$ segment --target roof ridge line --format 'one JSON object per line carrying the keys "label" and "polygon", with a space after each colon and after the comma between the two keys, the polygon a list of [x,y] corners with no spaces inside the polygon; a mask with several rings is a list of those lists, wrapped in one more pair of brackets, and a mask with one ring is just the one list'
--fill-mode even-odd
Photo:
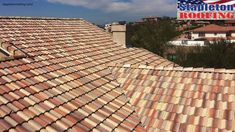
{"label": "roof ridge line", "polygon": [[111,67],[115,67],[128,68],[141,69],[158,70],[174,71],[178,71],[193,72],[201,72],[216,73],[220,73],[235,74],[235,69],[227,69],[223,68],[219,69],[218,67],[218,69],[214,68],[206,68],[200,67],[196,68],[192,67],[167,67],[155,66],[147,65],[143,65],[139,64],[141,65],[124,64],[111,64],[106,66]]}
{"label": "roof ridge line", "polygon": [[0,16],[0,19],[25,19],[40,20],[85,20],[82,18],[67,18],[53,17],[36,17],[22,16]]}

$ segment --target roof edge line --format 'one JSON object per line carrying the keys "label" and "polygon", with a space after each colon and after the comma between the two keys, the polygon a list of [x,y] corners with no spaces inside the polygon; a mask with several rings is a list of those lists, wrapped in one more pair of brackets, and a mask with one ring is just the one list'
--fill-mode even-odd
{"label": "roof edge line", "polygon": [[206,68],[200,67],[202,68],[185,67],[163,67],[142,65],[134,65],[134,66],[130,64],[125,64],[123,65],[118,64],[114,65],[106,65],[111,68],[112,67],[127,68],[140,69],[157,70],[173,71],[177,71],[192,72],[198,72],[215,73],[222,73],[231,74],[235,74],[235,69],[225,69],[221,68],[221,69],[210,68]]}

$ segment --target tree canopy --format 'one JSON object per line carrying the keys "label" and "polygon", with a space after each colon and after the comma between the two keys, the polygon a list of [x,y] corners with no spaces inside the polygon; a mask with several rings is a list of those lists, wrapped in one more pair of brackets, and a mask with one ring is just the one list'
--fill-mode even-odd
{"label": "tree canopy", "polygon": [[199,47],[201,46],[188,48],[178,46],[178,48],[168,44],[168,42],[180,34],[176,29],[174,24],[169,20],[162,20],[157,22],[147,22],[139,24],[135,24],[128,27],[130,29],[128,38],[131,38],[129,43],[135,47],[139,47],[144,48],[152,52],[161,56],[166,57],[168,51],[172,49],[177,52],[174,55],[174,62],[184,67],[196,67],[217,68],[235,68],[235,44],[224,40],[218,41],[213,43],[209,43],[205,46]]}
{"label": "tree canopy", "polygon": [[176,30],[176,29],[173,23],[169,20],[160,20],[162,21],[154,22],[145,22],[141,24],[133,25],[132,28],[131,42],[132,46],[137,47],[141,47],[146,49],[161,56],[163,56],[169,46],[167,42],[171,40],[179,34]]}
{"label": "tree canopy", "polygon": [[184,49],[180,47],[176,48],[176,63],[183,66],[188,67],[199,67],[218,68],[235,68],[235,44],[224,40],[220,40],[222,41],[217,41],[213,43],[209,43],[208,45],[201,47],[195,47],[186,52]]}

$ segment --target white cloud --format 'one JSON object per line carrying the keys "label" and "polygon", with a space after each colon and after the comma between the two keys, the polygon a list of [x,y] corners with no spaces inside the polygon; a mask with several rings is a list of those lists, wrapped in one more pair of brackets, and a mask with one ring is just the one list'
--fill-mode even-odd
{"label": "white cloud", "polygon": [[54,3],[58,3],[76,6],[80,6],[92,9],[98,9],[103,10],[107,12],[117,12],[131,14],[146,14],[150,13],[163,14],[168,14],[176,12],[176,3],[175,3],[171,0],[131,0],[127,2],[126,2],[119,0],[47,0],[50,2]]}

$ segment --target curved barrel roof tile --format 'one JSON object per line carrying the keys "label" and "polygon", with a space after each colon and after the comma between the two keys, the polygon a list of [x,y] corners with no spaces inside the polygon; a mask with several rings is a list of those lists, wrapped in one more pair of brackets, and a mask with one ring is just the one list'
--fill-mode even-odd
{"label": "curved barrel roof tile", "polygon": [[0,131],[9,131],[13,130],[20,131],[97,131],[112,131],[110,130],[119,131],[143,131],[140,121],[137,114],[117,82],[108,69],[102,65],[111,61],[116,55],[116,53],[120,53],[118,45],[112,42],[111,38],[100,29],[85,21],[80,19],[74,19],[24,18],[2,17],[0,20],[0,37],[2,41],[14,45],[15,48],[26,54],[26,57],[16,59],[14,58],[0,62]]}
{"label": "curved barrel roof tile", "polygon": [[148,131],[201,131],[235,131],[235,126],[234,128],[235,120],[234,116],[235,114],[235,70],[196,68],[184,68],[180,67],[174,68],[155,68],[142,65],[143,66],[127,65],[109,66],[112,72],[122,86],[132,105],[136,107],[136,110],[140,116],[142,122]]}

